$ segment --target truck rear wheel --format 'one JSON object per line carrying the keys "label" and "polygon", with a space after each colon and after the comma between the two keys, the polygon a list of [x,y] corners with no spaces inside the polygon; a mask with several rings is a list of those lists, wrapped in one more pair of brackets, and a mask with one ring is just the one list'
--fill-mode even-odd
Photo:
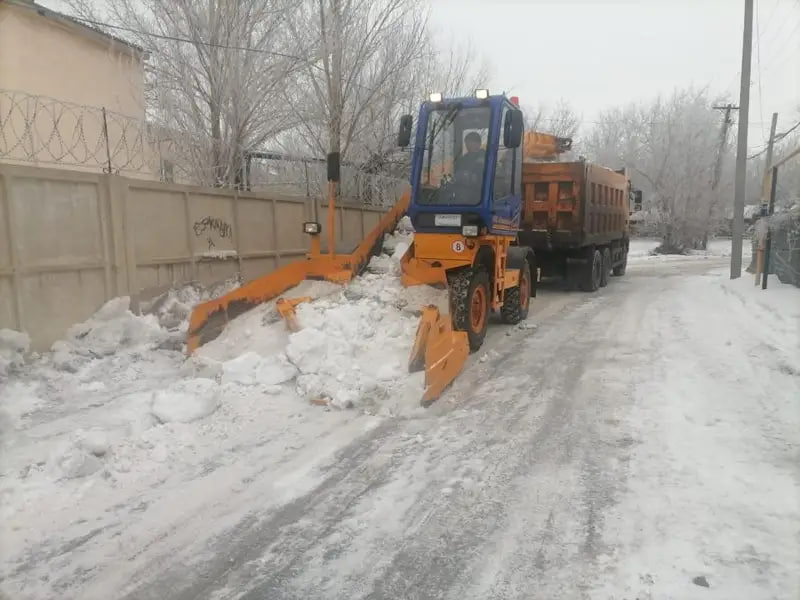
{"label": "truck rear wheel", "polygon": [[611,272],[612,257],[610,248],[606,247],[602,251],[602,265],[601,276],[599,286],[602,287],[606,287],[609,281],[609,277]]}
{"label": "truck rear wheel", "polygon": [[627,251],[625,251],[621,263],[616,266],[614,266],[612,271],[614,276],[621,276],[625,275],[626,271],[627,263]]}
{"label": "truck rear wheel", "polygon": [[506,290],[503,304],[501,308],[501,317],[504,323],[510,324],[514,325],[526,319],[529,312],[531,293],[531,272],[530,263],[526,260],[524,260],[520,269],[520,277],[518,286]]}
{"label": "truck rear wheel", "polygon": [[489,319],[490,293],[490,283],[488,273],[482,268],[476,269],[466,269],[448,277],[451,311],[454,329],[467,332],[471,352],[477,351],[481,346],[485,337]]}
{"label": "truck rear wheel", "polygon": [[580,283],[580,287],[583,291],[592,292],[597,291],[600,286],[600,282],[602,274],[603,264],[602,256],[600,250],[596,249],[590,249],[587,253],[588,262],[584,267]]}

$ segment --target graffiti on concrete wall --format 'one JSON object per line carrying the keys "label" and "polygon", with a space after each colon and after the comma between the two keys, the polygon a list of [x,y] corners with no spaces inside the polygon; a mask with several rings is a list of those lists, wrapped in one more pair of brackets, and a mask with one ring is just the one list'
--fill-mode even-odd
{"label": "graffiti on concrete wall", "polygon": [[231,225],[223,219],[211,216],[207,216],[194,223],[193,228],[194,232],[197,237],[205,236],[207,241],[209,251],[215,248],[214,238],[216,237],[221,239],[232,238],[233,231]]}

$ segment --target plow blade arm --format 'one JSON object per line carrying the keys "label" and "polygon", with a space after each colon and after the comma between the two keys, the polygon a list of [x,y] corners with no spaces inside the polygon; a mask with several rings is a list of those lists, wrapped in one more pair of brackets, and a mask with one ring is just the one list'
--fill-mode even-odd
{"label": "plow blade arm", "polygon": [[273,299],[291,288],[296,286],[305,279],[308,271],[309,261],[298,261],[289,264],[267,275],[263,276],[227,293],[219,298],[195,306],[191,314],[187,342],[187,351],[190,355],[200,346],[218,337],[229,321],[253,307]]}
{"label": "plow blade arm", "polygon": [[409,371],[414,372],[425,368],[425,390],[422,400],[422,405],[427,405],[436,400],[461,371],[469,353],[468,339],[466,332],[454,331],[450,315],[442,315],[435,306],[424,307],[423,312],[409,359]]}

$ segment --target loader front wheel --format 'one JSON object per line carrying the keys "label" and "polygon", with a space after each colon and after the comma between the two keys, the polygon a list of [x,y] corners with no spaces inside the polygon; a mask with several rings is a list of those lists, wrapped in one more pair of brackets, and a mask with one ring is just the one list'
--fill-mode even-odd
{"label": "loader front wheel", "polygon": [[529,262],[525,259],[520,270],[520,278],[518,286],[506,290],[503,304],[501,308],[501,316],[504,323],[514,325],[526,319],[529,311],[531,292],[531,275]]}
{"label": "loader front wheel", "polygon": [[489,298],[490,286],[489,277],[486,271],[482,269],[468,269],[449,277],[450,300],[454,330],[466,331],[471,352],[477,351],[481,346],[485,337],[489,319]]}

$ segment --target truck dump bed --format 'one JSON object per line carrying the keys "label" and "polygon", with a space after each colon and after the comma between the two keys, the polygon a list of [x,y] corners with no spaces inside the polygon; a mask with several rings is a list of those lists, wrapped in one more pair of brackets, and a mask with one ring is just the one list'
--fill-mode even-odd
{"label": "truck dump bed", "polygon": [[603,167],[582,161],[570,162],[524,162],[522,169],[523,200],[520,238],[520,243],[541,249],[578,248],[589,245],[607,244],[624,236],[628,228],[629,200],[628,179],[625,174]]}

